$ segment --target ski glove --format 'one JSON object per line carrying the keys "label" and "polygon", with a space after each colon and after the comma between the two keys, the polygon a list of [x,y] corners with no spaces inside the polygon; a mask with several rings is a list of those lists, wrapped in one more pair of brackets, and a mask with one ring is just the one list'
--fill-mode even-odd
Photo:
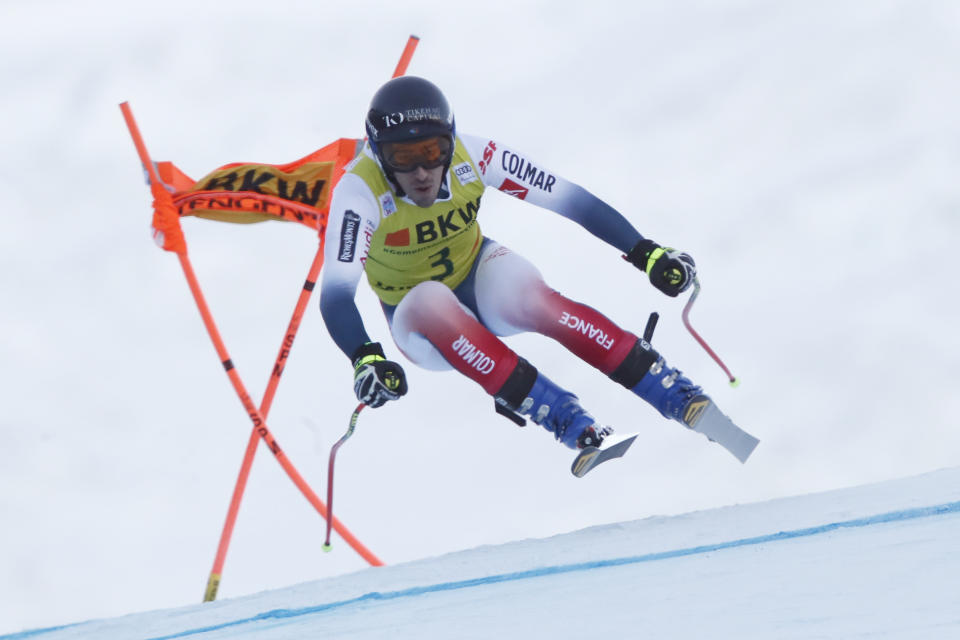
{"label": "ski glove", "polygon": [[354,381],[354,390],[359,401],[372,408],[380,407],[388,401],[398,399],[407,392],[407,385],[403,369],[399,364],[385,359],[381,345],[377,343],[366,343],[354,353],[353,363],[355,368]]}
{"label": "ski glove", "polygon": [[624,258],[642,271],[648,274],[651,283],[658,289],[669,296],[676,297],[691,285],[696,275],[696,267],[693,258],[687,254],[668,247],[663,247],[649,239],[641,239]]}

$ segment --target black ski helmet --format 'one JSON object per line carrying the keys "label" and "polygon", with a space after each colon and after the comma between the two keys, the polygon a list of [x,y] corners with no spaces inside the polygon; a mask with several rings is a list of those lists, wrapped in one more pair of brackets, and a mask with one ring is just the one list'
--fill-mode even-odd
{"label": "black ski helmet", "polygon": [[439,135],[448,136],[452,144],[455,139],[455,123],[452,109],[440,89],[430,81],[416,76],[402,76],[390,80],[377,91],[372,98],[365,122],[366,131],[371,148],[386,170],[381,153],[381,145],[386,142],[404,142]]}

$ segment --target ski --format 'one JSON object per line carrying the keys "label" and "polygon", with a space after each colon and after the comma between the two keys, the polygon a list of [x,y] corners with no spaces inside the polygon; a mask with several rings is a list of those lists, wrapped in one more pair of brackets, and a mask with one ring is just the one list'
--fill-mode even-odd
{"label": "ski", "polygon": [[758,439],[741,429],[726,416],[719,409],[710,399],[704,396],[693,401],[686,411],[685,424],[692,430],[706,436],[709,440],[718,444],[726,449],[742,463],[746,461],[759,443]]}
{"label": "ski", "polygon": [[[721,412],[717,406],[708,398],[704,396],[694,400],[687,409],[685,426],[723,447],[744,464],[759,443],[758,439],[740,428]],[[634,433],[620,436],[611,435],[604,439],[599,447],[589,446],[579,451],[571,467],[572,474],[577,477],[582,477],[603,462],[623,456],[633,443],[638,434]]]}
{"label": "ski", "polygon": [[611,435],[604,438],[599,447],[591,446],[585,447],[579,451],[571,467],[572,474],[578,478],[582,477],[598,465],[608,460],[621,457],[633,443],[638,434],[633,433],[621,436]]}

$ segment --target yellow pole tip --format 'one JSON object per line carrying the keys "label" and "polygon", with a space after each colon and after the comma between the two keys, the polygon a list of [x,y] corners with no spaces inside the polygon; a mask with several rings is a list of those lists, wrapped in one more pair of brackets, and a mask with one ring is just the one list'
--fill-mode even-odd
{"label": "yellow pole tip", "polygon": [[322,546],[322,550],[325,552],[329,552],[332,551],[332,545],[328,543],[324,543]]}
{"label": "yellow pole tip", "polygon": [[734,379],[730,381],[730,385],[732,388],[736,388],[740,386],[741,380],[738,378],[734,378]]}

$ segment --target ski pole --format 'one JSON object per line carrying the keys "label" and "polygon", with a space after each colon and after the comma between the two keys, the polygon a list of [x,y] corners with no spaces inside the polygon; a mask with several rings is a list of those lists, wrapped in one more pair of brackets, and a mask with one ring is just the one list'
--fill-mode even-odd
{"label": "ski pole", "polygon": [[333,519],[333,486],[335,458],[338,450],[353,434],[360,413],[366,405],[364,403],[360,403],[352,414],[347,431],[344,434],[331,448],[328,465],[327,506],[328,513],[325,542],[321,548],[325,551],[329,551],[332,549],[331,542],[331,526]]}
{"label": "ski pole", "polygon": [[694,277],[694,289],[682,312],[682,319],[684,324],[690,333],[725,372],[729,380],[731,387],[737,387],[740,383],[739,379],[734,376],[723,362],[697,332],[692,327],[689,320],[689,313],[700,292],[700,284],[699,279]]}

